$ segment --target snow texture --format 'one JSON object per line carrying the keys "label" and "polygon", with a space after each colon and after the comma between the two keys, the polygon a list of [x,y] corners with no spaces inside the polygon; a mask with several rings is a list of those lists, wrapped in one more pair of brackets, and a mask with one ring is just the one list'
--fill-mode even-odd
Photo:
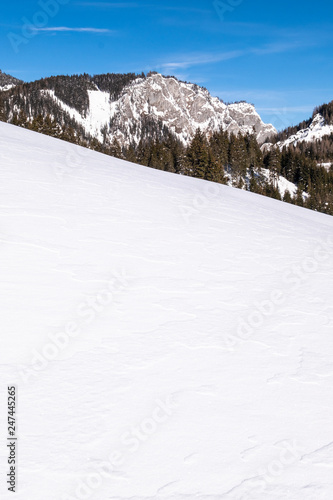
{"label": "snow texture", "polygon": [[11,84],[6,84],[8,85],[0,86],[0,91],[5,91],[9,90],[17,85]]}
{"label": "snow texture", "polygon": [[[135,165],[0,122],[0,222],[2,338],[0,357],[0,400],[5,403],[7,384],[18,386],[18,467],[17,500],[247,500],[327,500],[333,497],[333,398],[332,217],[240,190]],[[6,406],[0,405],[1,500],[14,498],[7,489]]]}
{"label": "snow texture", "polygon": [[[279,175],[276,184],[278,188],[281,195],[282,196],[284,196],[287,191],[289,192],[291,196],[295,195],[297,191],[297,186],[293,183],[289,181],[284,177]],[[271,173],[269,169],[262,169],[262,174],[266,181],[270,181]],[[306,193],[303,194],[306,195]]]}

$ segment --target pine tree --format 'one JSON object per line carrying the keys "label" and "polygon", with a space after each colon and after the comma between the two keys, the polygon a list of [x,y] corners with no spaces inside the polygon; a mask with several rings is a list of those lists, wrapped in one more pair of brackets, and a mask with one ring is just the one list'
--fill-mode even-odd
{"label": "pine tree", "polygon": [[301,206],[303,207],[304,205],[303,195],[303,191],[301,187],[302,186],[298,186],[298,187],[293,200],[296,205]]}
{"label": "pine tree", "polygon": [[135,149],[133,145],[131,145],[126,149],[124,154],[126,161],[133,163],[137,163],[136,154]]}
{"label": "pine tree", "polygon": [[266,158],[265,164],[267,169],[269,169],[270,173],[270,180],[273,186],[276,188],[278,184],[278,180],[281,170],[281,157],[279,149],[275,147],[273,147],[269,152]]}
{"label": "pine tree", "polygon": [[151,153],[150,148],[147,143],[146,143],[141,139],[136,149],[136,160],[139,164],[147,166],[154,166],[150,164]]}
{"label": "pine tree", "polygon": [[0,121],[5,122],[7,121],[7,117],[5,109],[5,105],[4,100],[1,94],[0,95]]}
{"label": "pine tree", "polygon": [[117,158],[122,159],[123,159],[123,156],[121,147],[119,142],[116,137],[114,137],[111,143],[109,150],[110,155]]}
{"label": "pine tree", "polygon": [[[74,130],[73,127],[64,127],[61,133],[60,137],[61,139],[74,144],[77,144],[78,140]],[[95,145],[98,146],[99,146],[100,143],[96,140],[98,144]],[[90,148],[90,143],[89,146]]]}
{"label": "pine tree", "polygon": [[90,142],[89,144],[89,148],[93,150],[98,152],[102,152],[103,148],[102,144],[94,137]]}
{"label": "pine tree", "polygon": [[254,193],[261,194],[263,194],[263,191],[259,181],[259,177],[258,174],[255,173],[253,168],[250,168],[250,172],[249,191],[250,191]]}
{"label": "pine tree", "polygon": [[192,176],[200,178],[205,179],[208,171],[209,163],[209,157],[207,144],[204,135],[199,128],[197,130],[194,137],[188,149],[186,154]]}
{"label": "pine tree", "polygon": [[221,129],[217,132],[214,132],[211,137],[209,141],[209,147],[211,151],[213,156],[219,164],[221,168],[226,168],[228,164],[229,140],[228,133]]}
{"label": "pine tree", "polygon": [[14,112],[13,115],[11,122],[11,124],[17,126],[19,125],[18,116],[17,112]]}
{"label": "pine tree", "polygon": [[53,137],[57,137],[61,136],[61,132],[60,128],[54,119],[52,120],[50,115],[49,114],[45,117],[43,125],[43,133],[45,134]]}
{"label": "pine tree", "polygon": [[288,203],[292,203],[292,198],[290,193],[289,190],[286,190],[284,194],[282,199],[283,201]]}
{"label": "pine tree", "polygon": [[237,136],[232,133],[230,137],[229,148],[229,163],[234,180],[234,184],[236,187],[240,185],[242,177],[245,177],[247,169],[246,154],[246,147],[244,137],[239,134]]}
{"label": "pine tree", "polygon": [[28,128],[29,125],[27,116],[24,111],[20,110],[17,121],[17,125],[24,128]]}
{"label": "pine tree", "polygon": [[43,133],[44,125],[44,120],[42,115],[40,113],[37,117],[33,118],[32,123],[31,123],[29,128],[34,131],[41,133]]}
{"label": "pine tree", "polygon": [[249,168],[258,174],[263,166],[263,157],[262,152],[256,138],[255,134],[248,134],[244,137],[246,146],[247,154],[247,168]]}

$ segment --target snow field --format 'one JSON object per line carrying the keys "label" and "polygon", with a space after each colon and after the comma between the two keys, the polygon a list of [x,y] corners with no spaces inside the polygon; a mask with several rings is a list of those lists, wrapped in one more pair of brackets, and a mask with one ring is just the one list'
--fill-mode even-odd
{"label": "snow field", "polygon": [[[229,187],[141,167],[0,122],[0,224],[2,335],[0,358],[0,399],[5,402],[7,383],[18,386],[18,500],[193,500],[281,500],[329,500],[333,493],[333,440],[332,431],[333,323],[332,290],[333,219],[328,216]],[[0,468],[7,473],[6,408],[0,405]],[[0,498],[13,498],[3,479],[0,483]]]}

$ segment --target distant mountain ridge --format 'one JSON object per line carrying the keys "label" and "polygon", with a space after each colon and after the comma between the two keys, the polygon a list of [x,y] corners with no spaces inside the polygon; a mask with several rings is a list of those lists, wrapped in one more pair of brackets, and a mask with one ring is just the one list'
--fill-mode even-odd
{"label": "distant mountain ridge", "polygon": [[316,143],[317,141],[321,141],[325,138],[333,137],[333,100],[327,104],[323,104],[315,108],[313,112],[312,117],[295,126],[286,128],[286,129],[277,133],[274,137],[272,136],[270,142],[264,146],[265,149],[270,148],[273,144],[281,150],[285,147],[293,146],[296,147],[303,143]]}
{"label": "distant mountain ridge", "polygon": [[3,89],[0,93],[0,120],[94,150],[111,156],[156,169],[229,185],[333,215],[333,103],[325,104],[316,108],[312,119],[278,133],[272,125],[263,123],[253,105],[243,102],[228,104],[210,94],[206,88],[153,72],[146,75],[133,73],[121,74],[59,76],[46,78],[29,83],[23,83],[7,75],[3,76]]}
{"label": "distant mountain ridge", "polygon": [[325,137],[333,134],[333,125],[328,124],[323,116],[318,112],[311,121],[308,127],[299,130],[297,133],[290,136],[286,139],[278,142],[275,144],[281,149],[287,147],[291,145],[295,146],[301,142],[313,142],[321,140]]}
{"label": "distant mountain ridge", "polygon": [[23,81],[16,78],[3,72],[0,69],[0,91],[6,91],[22,83],[23,83]]}
{"label": "distant mountain ridge", "polygon": [[110,141],[115,137],[122,146],[136,145],[142,140],[150,139],[155,137],[161,139],[166,132],[170,132],[185,145],[189,144],[198,128],[207,135],[221,128],[229,132],[245,134],[254,132],[258,141],[262,143],[269,137],[277,133],[272,125],[263,123],[253,105],[243,102],[231,104],[226,104],[217,97],[212,97],[208,90],[195,84],[180,81],[174,77],[166,77],[154,72],[147,75],[126,74],[88,75],[60,76],[47,78],[29,83],[17,82],[15,87],[9,88],[4,97],[5,107],[9,122],[13,118],[13,114],[23,112],[30,122],[37,114],[49,115],[57,121],[60,126],[68,123],[81,134],[95,138],[102,142],[106,138]]}

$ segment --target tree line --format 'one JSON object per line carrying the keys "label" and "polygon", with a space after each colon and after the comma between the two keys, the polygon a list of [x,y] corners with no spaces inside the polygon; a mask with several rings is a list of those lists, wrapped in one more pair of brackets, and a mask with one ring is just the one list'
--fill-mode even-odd
{"label": "tree line", "polygon": [[[147,118],[143,125],[144,132],[139,143],[123,147],[115,137],[111,138],[105,134],[102,142],[88,135],[73,122],[69,121],[64,125],[49,114],[40,113],[32,119],[28,119],[23,110],[18,113],[14,112],[10,123],[76,144],[119,158],[153,168],[183,175],[191,176],[244,189],[318,211],[333,215],[333,169],[320,166],[320,162],[333,162],[333,136],[326,137],[314,143],[299,143],[296,147],[290,146],[281,151],[275,147],[262,151],[254,133],[245,135],[230,134],[222,129],[206,136],[198,129],[189,145],[185,147],[161,122],[157,123]],[[277,183],[280,175],[297,186],[296,194],[292,195],[287,191],[282,197]],[[7,115],[3,107],[0,93],[0,120],[7,121]]]}

